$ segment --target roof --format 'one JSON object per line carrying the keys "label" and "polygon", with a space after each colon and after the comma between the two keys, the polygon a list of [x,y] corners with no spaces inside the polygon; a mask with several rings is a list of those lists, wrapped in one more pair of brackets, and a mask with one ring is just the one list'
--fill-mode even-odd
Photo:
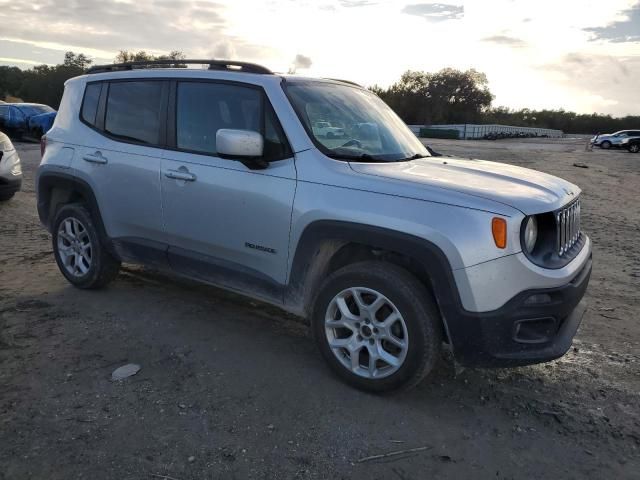
{"label": "roof", "polygon": [[12,106],[25,107],[43,106],[48,107],[48,105],[36,103],[18,102],[14,102],[10,103],[4,102],[4,104]]}

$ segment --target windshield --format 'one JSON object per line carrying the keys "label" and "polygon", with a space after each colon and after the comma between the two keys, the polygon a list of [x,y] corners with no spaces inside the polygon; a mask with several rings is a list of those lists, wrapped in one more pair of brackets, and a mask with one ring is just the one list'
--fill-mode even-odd
{"label": "windshield", "polygon": [[365,90],[344,85],[313,81],[305,82],[287,82],[285,90],[300,119],[320,150],[330,157],[352,161],[380,161],[389,162],[407,160],[430,156],[428,151],[397,115],[381,100],[374,94]]}

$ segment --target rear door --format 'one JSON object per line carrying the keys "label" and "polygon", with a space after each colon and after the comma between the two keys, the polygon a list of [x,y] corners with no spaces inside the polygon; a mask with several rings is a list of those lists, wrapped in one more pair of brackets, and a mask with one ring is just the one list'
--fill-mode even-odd
{"label": "rear door", "polygon": [[78,175],[90,184],[95,194],[107,234],[113,241],[123,259],[148,263],[166,263],[166,243],[162,224],[160,178],[160,168],[165,132],[166,107],[168,92],[168,82],[157,80],[138,79],[118,81],[87,83],[81,113],[82,122],[89,128],[74,162]]}
{"label": "rear door", "polygon": [[[166,151],[162,164],[162,193],[164,221],[169,245],[169,262],[177,272],[269,299],[279,298],[285,282],[290,224],[296,183],[294,158],[283,131],[263,90],[249,84],[209,81],[178,81],[172,85],[168,125],[175,125],[175,132],[169,127],[168,142],[174,149]],[[265,161],[269,162],[266,169],[251,169],[251,165],[219,157],[216,151],[216,132],[222,128],[259,131],[265,138]]]}

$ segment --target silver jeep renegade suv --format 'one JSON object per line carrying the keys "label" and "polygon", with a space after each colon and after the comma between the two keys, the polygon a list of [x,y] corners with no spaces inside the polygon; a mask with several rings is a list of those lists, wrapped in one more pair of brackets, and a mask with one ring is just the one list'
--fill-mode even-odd
{"label": "silver jeep renegade suv", "polygon": [[[261,66],[240,62],[193,60],[184,63],[206,63],[210,68],[144,68],[158,65],[125,64],[94,67],[88,74],[68,81],[56,121],[46,137],[46,146],[37,177],[38,209],[41,221],[51,233],[56,262],[68,281],[80,288],[100,288],[116,277],[121,262],[140,263],[226,288],[273,304],[308,319],[322,355],[338,375],[358,388],[379,391],[415,385],[435,366],[444,343],[450,347],[458,363],[471,366],[513,366],[548,361],[562,356],[569,348],[586,309],[582,300],[591,272],[591,243],[580,227],[580,188],[566,181],[537,171],[486,161],[434,157],[391,110],[374,94],[349,82],[276,75]],[[340,129],[341,135],[323,135],[319,123]]]}

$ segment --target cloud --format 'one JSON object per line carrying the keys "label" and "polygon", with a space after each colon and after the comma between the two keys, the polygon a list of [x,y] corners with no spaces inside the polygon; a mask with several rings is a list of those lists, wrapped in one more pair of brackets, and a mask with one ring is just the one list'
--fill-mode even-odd
{"label": "cloud", "polygon": [[605,40],[616,43],[629,42],[640,42],[640,2],[631,8],[620,12],[625,16],[625,20],[616,21],[604,27],[595,27],[583,29],[587,32],[592,33],[591,40]]}
{"label": "cloud", "polygon": [[464,15],[464,6],[436,3],[421,3],[408,5],[402,10],[403,13],[411,15],[419,16],[428,20],[436,22],[461,19]]}
{"label": "cloud", "polygon": [[[146,50],[157,55],[174,50],[181,50],[189,56],[202,56],[211,51],[211,45],[215,45],[214,50],[227,54],[233,54],[248,60],[258,60],[272,51],[269,47],[252,44],[227,32],[226,5],[202,0],[138,0],[134,2],[118,0],[38,0],[38,10],[30,2],[17,2],[13,0],[0,0],[0,18],[2,25],[0,32],[0,41],[20,43],[54,51],[71,50],[88,53],[103,60],[111,60],[119,50]],[[10,54],[0,56],[36,60],[43,56],[35,53],[30,56]],[[7,21],[18,17],[20,21]]]}
{"label": "cloud", "polygon": [[212,52],[213,58],[218,59],[234,59],[236,56],[236,52],[233,44],[229,41],[222,41],[215,45]]}
{"label": "cloud", "polygon": [[640,76],[640,57],[629,56],[625,57],[616,57],[605,55],[597,55],[574,52],[565,55],[557,62],[541,66],[540,69],[545,70],[557,82],[576,92],[581,92],[585,95],[600,99],[601,111],[618,115],[637,113],[637,109],[632,99],[637,96],[637,80]]}
{"label": "cloud", "polygon": [[17,65],[23,68],[28,68],[35,64],[47,64],[54,65],[62,62],[65,51],[61,49],[43,48],[25,43],[19,42],[13,42],[0,39],[0,57],[6,57],[0,60],[0,63],[7,64]]}
{"label": "cloud", "polygon": [[511,47],[515,48],[519,48],[527,46],[527,43],[521,39],[505,35],[494,35],[487,37],[483,38],[481,41],[488,43],[493,43],[499,45]]}
{"label": "cloud", "polygon": [[350,8],[355,7],[359,7],[375,5],[379,2],[368,0],[339,0],[340,5],[344,7]]}
{"label": "cloud", "polygon": [[306,69],[311,67],[312,63],[312,61],[310,57],[301,54],[297,54],[294,60],[293,65],[295,69]]}

